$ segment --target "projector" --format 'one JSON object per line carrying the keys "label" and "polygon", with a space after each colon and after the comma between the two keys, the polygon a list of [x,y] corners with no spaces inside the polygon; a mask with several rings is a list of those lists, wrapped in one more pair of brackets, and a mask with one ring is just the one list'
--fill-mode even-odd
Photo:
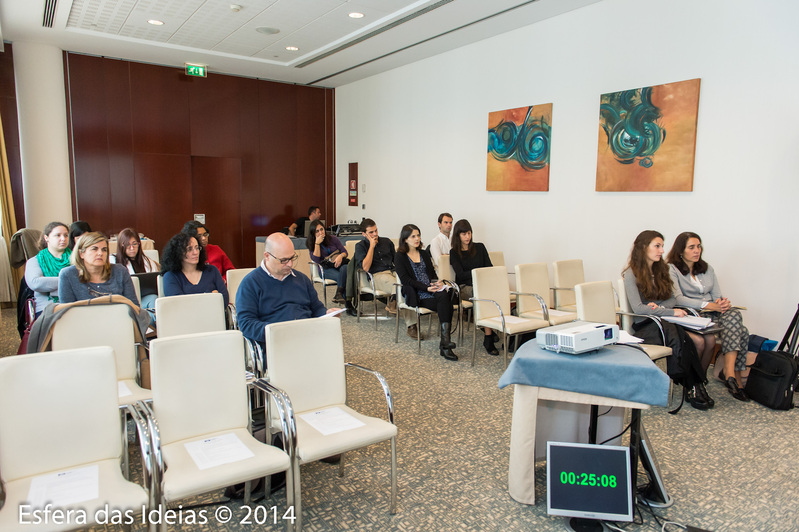
{"label": "projector", "polygon": [[570,354],[578,354],[599,349],[604,346],[617,343],[619,335],[618,325],[613,325],[580,321],[574,321],[566,324],[539,329],[536,334],[536,338],[539,345],[542,349]]}

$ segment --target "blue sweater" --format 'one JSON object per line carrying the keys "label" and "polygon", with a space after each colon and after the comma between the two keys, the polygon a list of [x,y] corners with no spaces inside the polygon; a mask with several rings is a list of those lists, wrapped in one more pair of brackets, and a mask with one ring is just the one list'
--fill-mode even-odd
{"label": "blue sweater", "polygon": [[185,276],[182,271],[174,272],[169,271],[163,274],[164,296],[210,293],[216,291],[223,294],[224,300],[224,304],[226,308],[229,302],[229,295],[225,284],[217,268],[212,265],[207,265],[203,271],[199,282],[195,285],[190,282]]}
{"label": "blue sweater", "polygon": [[323,316],[326,312],[325,306],[319,299],[313,284],[308,277],[294,270],[294,276],[289,275],[283,281],[279,281],[270,276],[259,266],[241,281],[236,297],[236,310],[240,329],[243,335],[265,347],[265,326],[270,323],[297,320]]}
{"label": "blue sweater", "polygon": [[130,276],[126,267],[118,264],[111,264],[111,276],[105,283],[84,283],[79,280],[79,272],[75,266],[65,267],[59,274],[58,283],[59,303],[70,303],[81,300],[86,300],[111,294],[123,295],[135,304],[140,305]]}

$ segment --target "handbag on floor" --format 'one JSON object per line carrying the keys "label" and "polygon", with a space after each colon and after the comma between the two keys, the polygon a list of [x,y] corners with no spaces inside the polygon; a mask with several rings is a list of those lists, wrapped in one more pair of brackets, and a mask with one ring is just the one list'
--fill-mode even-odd
{"label": "handbag on floor", "polygon": [[798,308],[784,337],[777,350],[773,351],[760,350],[754,363],[750,366],[750,372],[745,388],[745,392],[750,398],[763,405],[776,410],[787,410],[793,408],[793,397],[799,374],[799,363],[796,356],[799,331],[797,324],[799,320],[799,308]]}

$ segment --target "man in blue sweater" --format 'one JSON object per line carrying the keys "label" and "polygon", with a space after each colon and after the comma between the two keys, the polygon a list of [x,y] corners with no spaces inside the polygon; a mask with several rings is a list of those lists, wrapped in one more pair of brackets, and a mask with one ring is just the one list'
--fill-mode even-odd
{"label": "man in blue sweater", "polygon": [[327,310],[319,298],[311,280],[303,274],[293,269],[298,257],[290,239],[284,233],[274,233],[266,239],[264,258],[259,267],[245,277],[240,284],[236,297],[236,308],[240,330],[244,336],[258,343],[265,349],[265,325],[270,323],[318,317],[339,309]]}

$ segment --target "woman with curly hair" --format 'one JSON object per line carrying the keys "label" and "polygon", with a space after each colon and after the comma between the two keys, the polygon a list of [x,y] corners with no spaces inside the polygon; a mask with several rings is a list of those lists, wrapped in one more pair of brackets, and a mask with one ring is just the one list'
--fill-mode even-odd
{"label": "woman with curly hair", "polygon": [[[652,230],[647,230],[640,233],[635,239],[627,266],[622,273],[628,300],[634,313],[642,315],[685,317],[685,310],[675,308],[674,290],[668,267],[662,259],[664,242],[662,233]],[[715,403],[705,389],[705,372],[702,368],[693,342],[682,327],[666,321],[661,322],[665,339],[665,345],[672,348],[672,355],[668,360],[668,373],[674,382],[683,385],[685,397],[695,409],[705,410],[713,407]],[[640,315],[634,319],[633,328],[636,336],[643,338],[646,343],[664,345],[657,323]]]}
{"label": "woman with curly hair", "polygon": [[333,298],[333,302],[344,302],[348,264],[346,248],[336,236],[327,233],[323,224],[320,220],[313,220],[309,226],[309,232],[306,243],[312,261],[320,265],[324,272],[325,278],[334,280],[338,286]]}
{"label": "woman with curly hair", "polygon": [[170,239],[163,250],[161,267],[164,274],[164,294],[167,296],[218,292],[223,294],[225,307],[229,304],[229,298],[227,288],[217,268],[207,263],[205,249],[200,245],[195,237],[185,233],[178,233]]}

